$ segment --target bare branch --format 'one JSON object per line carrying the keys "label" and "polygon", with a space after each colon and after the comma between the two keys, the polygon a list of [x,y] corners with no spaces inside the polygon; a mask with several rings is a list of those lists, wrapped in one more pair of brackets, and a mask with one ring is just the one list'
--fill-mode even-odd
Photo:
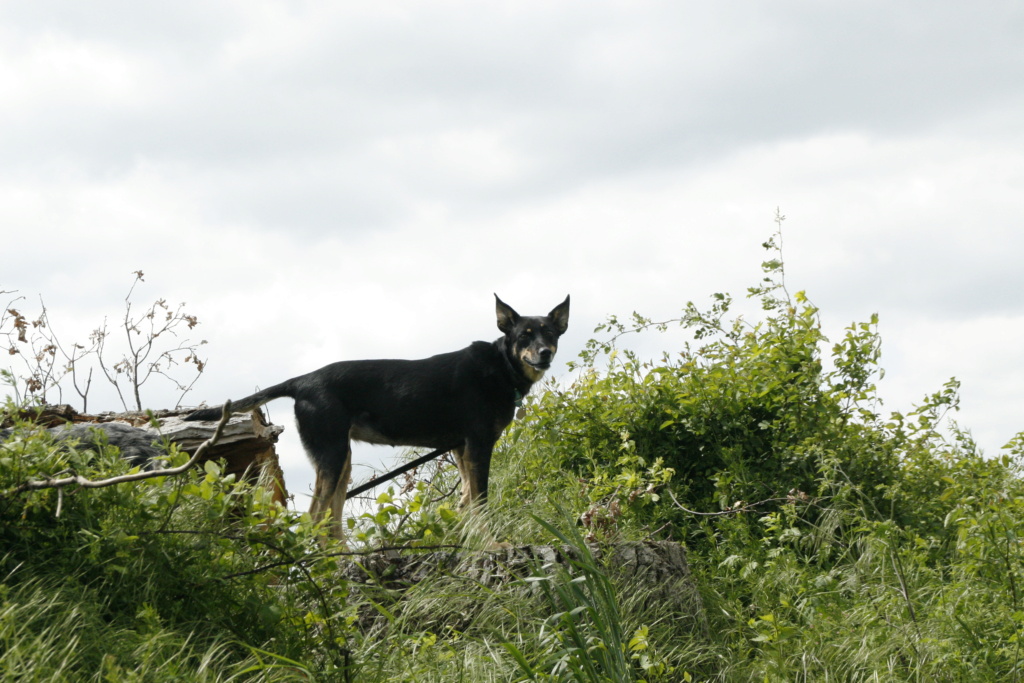
{"label": "bare branch", "polygon": [[102,326],[94,331],[92,337],[96,339],[96,353],[98,363],[109,383],[113,385],[117,393],[122,405],[127,412],[128,409],[127,404],[124,398],[117,376],[120,372],[118,365],[108,368],[105,358],[105,354],[106,344],[108,336],[107,319],[104,318]]}
{"label": "bare branch", "polygon": [[[141,387],[154,375],[161,375],[172,381],[179,392],[178,404],[204,372],[206,361],[199,358],[198,351],[206,342],[183,338],[182,330],[193,330],[199,323],[198,318],[185,310],[185,302],[171,307],[164,298],[155,300],[148,308],[139,309],[132,300],[138,284],[144,281],[142,271],[133,271],[134,279],[125,298],[123,311],[113,330],[108,327],[108,318],[90,334],[88,344],[63,344],[52,328],[45,302],[40,296],[40,314],[31,316],[14,305],[25,297],[13,297],[0,311],[0,352],[6,351],[15,363],[25,367],[25,374],[9,372],[17,382],[13,386],[18,401],[34,398],[44,403],[50,402],[48,392],[57,393],[62,402],[65,384],[69,384],[82,400],[83,411],[87,410],[93,367],[98,364],[104,376],[114,387],[124,410],[129,410],[129,400],[134,410],[142,410]],[[191,378],[182,375],[180,382],[174,374],[194,373]],[[2,289],[0,297],[15,294]]]}
{"label": "bare branch", "polygon": [[665,490],[678,508],[686,513],[699,516],[712,517],[743,513],[752,511],[759,507],[770,503],[781,502],[793,503],[796,502],[801,502],[814,505],[816,501],[809,498],[803,492],[796,492],[788,496],[767,499],[752,503],[745,503],[739,504],[730,509],[716,512],[701,512],[688,509],[678,502],[671,490]]}

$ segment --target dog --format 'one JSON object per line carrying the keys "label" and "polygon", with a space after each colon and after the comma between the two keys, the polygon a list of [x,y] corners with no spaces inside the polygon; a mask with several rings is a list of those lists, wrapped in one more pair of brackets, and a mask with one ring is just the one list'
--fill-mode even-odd
{"label": "dog", "polygon": [[[495,443],[513,418],[525,395],[551,365],[561,336],[568,328],[570,296],[544,316],[521,316],[495,294],[497,326],[503,336],[492,342],[476,341],[464,349],[419,360],[358,360],[337,362],[270,387],[232,403],[232,412],[248,412],[274,399],[291,396],[295,401],[294,412],[301,441],[316,474],[310,515],[318,523],[330,512],[331,536],[342,539],[341,515],[351,471],[351,440],[383,445],[450,449],[454,455],[462,483],[461,507],[481,505],[487,500],[490,463]],[[191,413],[184,420],[219,420],[223,408],[206,408]]]}

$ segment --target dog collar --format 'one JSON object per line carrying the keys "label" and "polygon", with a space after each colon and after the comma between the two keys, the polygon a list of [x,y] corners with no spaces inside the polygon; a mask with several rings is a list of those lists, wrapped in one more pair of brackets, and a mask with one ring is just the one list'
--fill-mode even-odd
{"label": "dog collar", "polygon": [[523,403],[524,396],[518,389],[514,389],[515,392],[514,405],[518,407],[522,407]]}

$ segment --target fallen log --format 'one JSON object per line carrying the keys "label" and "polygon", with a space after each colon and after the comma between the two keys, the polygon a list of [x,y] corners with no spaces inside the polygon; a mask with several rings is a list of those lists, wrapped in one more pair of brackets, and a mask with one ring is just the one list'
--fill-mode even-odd
{"label": "fallen log", "polygon": [[[455,618],[460,624],[446,624],[460,630],[475,618],[473,607],[462,604],[457,615],[449,614],[443,597],[448,592],[437,580],[447,576],[462,587],[453,590],[454,594],[463,593],[466,581],[485,588],[487,593],[518,590],[538,594],[541,589],[538,579],[547,580],[559,575],[577,577],[582,573],[573,561],[580,560],[580,551],[570,546],[529,545],[489,551],[471,551],[459,549],[412,552],[408,550],[390,550],[366,554],[358,559],[339,563],[338,576],[374,601],[391,602],[390,610],[395,613],[402,612],[402,596],[425,581],[437,599],[436,613],[411,616],[418,621],[448,621]],[[587,546],[595,561],[616,584],[628,587],[628,592],[640,596],[644,604],[667,609],[692,620],[696,632],[706,633],[707,625],[702,601],[688,566],[685,545],[672,542],[625,542],[603,546]],[[361,628],[368,629],[382,625],[379,612],[367,610],[360,615]]]}
{"label": "fallen log", "polygon": [[[51,430],[59,438],[74,438],[80,441],[86,432],[79,428],[94,425],[105,431],[107,440],[114,445],[124,444],[126,453],[137,465],[147,456],[151,457],[160,452],[159,444],[165,439],[177,444],[180,449],[192,455],[215,431],[217,422],[186,422],[181,419],[192,410],[161,410],[146,412],[101,413],[92,415],[79,413],[66,404],[23,411],[21,417]],[[275,446],[284,427],[268,422],[262,411],[234,414],[225,426],[220,439],[203,460],[224,460],[226,473],[254,483],[262,482],[272,488],[274,500],[285,506],[288,496]],[[131,430],[120,427],[111,430],[110,425],[128,425]]]}
{"label": "fallen log", "polygon": [[[388,550],[362,556],[358,561],[344,562],[340,565],[341,578],[362,583],[373,583],[392,588],[412,586],[437,573],[457,573],[491,588],[528,577],[538,568],[553,568],[571,569],[572,561],[579,558],[579,551],[569,546],[529,545],[479,552],[457,549],[417,553],[406,550]],[[595,545],[589,548],[597,561],[602,562],[616,574],[626,578],[642,577],[665,588],[677,581],[691,581],[684,545],[671,542],[624,542],[603,548]]]}

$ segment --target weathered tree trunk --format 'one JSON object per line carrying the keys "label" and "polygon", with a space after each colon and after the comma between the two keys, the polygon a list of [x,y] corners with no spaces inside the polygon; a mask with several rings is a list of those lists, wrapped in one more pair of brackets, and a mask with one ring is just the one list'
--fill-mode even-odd
{"label": "weathered tree trunk", "polygon": [[[248,478],[254,481],[260,480],[273,487],[275,501],[286,505],[288,495],[275,446],[284,427],[269,423],[261,410],[233,415],[229,420],[219,441],[212,449],[208,459],[214,460],[223,459],[226,464],[226,473]],[[201,443],[211,436],[216,426],[215,422],[185,422],[181,418],[191,411],[161,411],[154,414],[160,426],[155,430],[147,425],[139,425],[170,439],[186,452],[193,453]]]}
{"label": "weathered tree trunk", "polygon": [[[286,505],[287,493],[275,446],[283,427],[269,423],[261,411],[233,415],[225,427],[221,437],[206,459],[215,460],[224,459],[227,473],[254,482],[262,482],[273,489],[274,500]],[[151,411],[158,426],[151,425],[149,413],[143,412],[106,413],[91,415],[78,413],[68,405],[46,406],[36,417],[35,411],[26,411],[24,416],[45,427],[57,427],[69,423],[80,425],[113,423],[123,423],[152,434],[155,441],[166,438],[177,444],[180,449],[192,455],[202,442],[211,437],[216,427],[216,422],[186,422],[182,419],[190,410],[165,410]]]}

